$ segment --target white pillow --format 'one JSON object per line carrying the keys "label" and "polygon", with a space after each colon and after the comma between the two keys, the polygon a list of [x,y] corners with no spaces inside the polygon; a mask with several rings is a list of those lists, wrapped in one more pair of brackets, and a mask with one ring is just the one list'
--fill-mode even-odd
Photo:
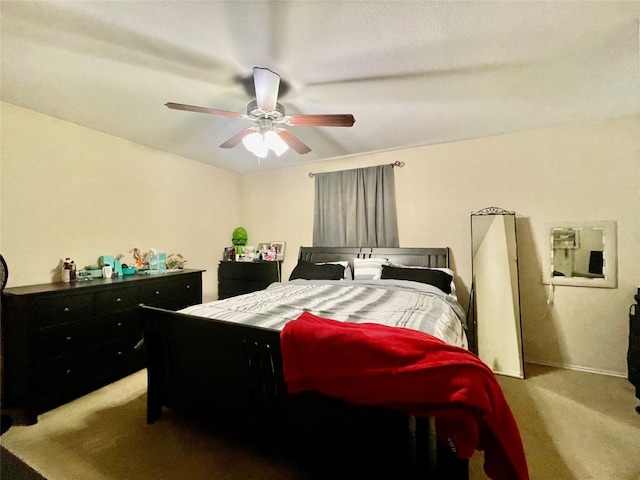
{"label": "white pillow", "polygon": [[385,258],[354,258],[354,280],[378,280],[381,278],[382,266],[388,264],[388,260]]}
{"label": "white pillow", "polygon": [[399,264],[390,264],[390,266],[401,268],[427,269],[438,270],[442,271],[450,275],[452,278],[450,285],[451,289],[451,295],[456,297],[455,283],[454,282],[455,272],[449,268],[439,267],[434,267],[414,266],[410,266]]}
{"label": "white pillow", "polygon": [[352,280],[353,279],[352,275],[351,268],[348,261],[337,261],[333,262],[326,262],[316,263],[316,265],[333,264],[338,264],[343,266],[344,268],[344,274],[343,279],[344,279]]}

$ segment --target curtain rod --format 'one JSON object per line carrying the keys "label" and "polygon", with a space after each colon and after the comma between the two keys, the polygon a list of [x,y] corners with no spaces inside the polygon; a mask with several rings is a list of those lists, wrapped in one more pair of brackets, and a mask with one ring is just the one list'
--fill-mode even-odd
{"label": "curtain rod", "polygon": [[[400,161],[396,161],[390,164],[393,167],[402,167],[404,166],[404,162]],[[313,178],[316,174],[312,172],[311,172],[308,174],[310,178]]]}

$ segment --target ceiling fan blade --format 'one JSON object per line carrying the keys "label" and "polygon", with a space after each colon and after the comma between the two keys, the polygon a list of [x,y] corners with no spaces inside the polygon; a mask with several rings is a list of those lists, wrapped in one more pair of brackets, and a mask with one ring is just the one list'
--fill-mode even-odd
{"label": "ceiling fan blade", "polygon": [[182,104],[169,102],[165,104],[168,108],[179,110],[190,111],[223,116],[235,118],[243,118],[244,114],[239,113],[230,111],[189,105]]}
{"label": "ceiling fan blade", "polygon": [[272,112],[276,110],[280,81],[280,76],[276,73],[266,68],[254,67],[253,71],[257,106],[263,110],[268,112]]}
{"label": "ceiling fan blade", "polygon": [[244,137],[256,131],[250,127],[239,132],[218,146],[221,148],[231,148],[235,147],[240,144]]}
{"label": "ceiling fan blade", "polygon": [[311,152],[311,149],[297,138],[294,134],[287,130],[281,130],[277,132],[280,137],[288,146],[294,150],[299,154],[305,154]]}
{"label": "ceiling fan blade", "polygon": [[299,115],[291,115],[287,117],[286,123],[293,126],[321,126],[344,127],[352,127],[356,120],[352,114],[301,114]]}

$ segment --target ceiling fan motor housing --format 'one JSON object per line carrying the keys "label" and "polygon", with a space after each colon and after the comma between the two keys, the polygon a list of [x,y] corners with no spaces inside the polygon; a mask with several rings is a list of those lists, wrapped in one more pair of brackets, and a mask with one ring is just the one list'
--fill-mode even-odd
{"label": "ceiling fan motor housing", "polygon": [[247,114],[250,118],[250,119],[258,121],[259,120],[265,118],[269,119],[273,121],[280,122],[284,120],[285,114],[285,109],[280,103],[276,103],[276,109],[273,111],[266,111],[261,108],[257,105],[257,100],[252,100],[247,106]]}

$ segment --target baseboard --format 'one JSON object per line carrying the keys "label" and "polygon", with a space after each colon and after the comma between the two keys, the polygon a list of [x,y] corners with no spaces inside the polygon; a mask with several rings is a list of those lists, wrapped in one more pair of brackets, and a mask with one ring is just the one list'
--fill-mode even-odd
{"label": "baseboard", "polygon": [[556,368],[560,368],[569,370],[580,371],[588,373],[592,373],[622,378],[627,378],[627,374],[599,369],[595,369],[591,368],[573,365],[562,364],[550,362],[546,362],[535,360],[527,359],[525,363],[535,364],[544,366],[548,366]]}

